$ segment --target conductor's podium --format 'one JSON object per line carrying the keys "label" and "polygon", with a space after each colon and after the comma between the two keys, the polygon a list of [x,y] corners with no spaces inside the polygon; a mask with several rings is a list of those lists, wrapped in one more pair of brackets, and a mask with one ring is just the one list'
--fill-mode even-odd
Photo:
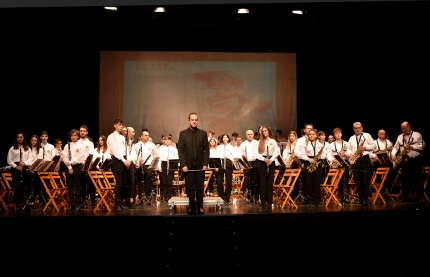
{"label": "conductor's podium", "polygon": [[[189,198],[187,197],[173,197],[168,201],[169,207],[170,205],[170,210],[173,210],[175,206],[188,206],[189,204]],[[217,211],[221,210],[221,206],[224,200],[220,197],[204,197],[203,200],[203,206],[206,206],[215,205]]]}

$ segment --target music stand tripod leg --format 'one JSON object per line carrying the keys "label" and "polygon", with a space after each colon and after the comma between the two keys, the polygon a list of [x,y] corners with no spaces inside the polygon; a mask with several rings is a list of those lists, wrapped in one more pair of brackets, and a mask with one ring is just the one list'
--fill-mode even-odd
{"label": "music stand tripod leg", "polygon": [[87,186],[88,188],[87,181],[87,177],[88,175],[86,171],[84,172],[85,178],[85,196],[86,194],[85,199],[76,210],[77,211],[79,211],[83,206],[86,210],[86,208],[91,207],[91,200],[89,194],[88,196],[88,191]]}

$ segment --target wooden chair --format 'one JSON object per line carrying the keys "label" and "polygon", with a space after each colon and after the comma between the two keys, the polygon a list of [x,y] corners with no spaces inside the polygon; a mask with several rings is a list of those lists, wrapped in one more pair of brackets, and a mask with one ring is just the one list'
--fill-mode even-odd
{"label": "wooden chair", "polygon": [[57,200],[56,198],[58,208],[62,207],[67,208],[68,200],[68,191],[61,176],[58,172],[49,172],[49,174],[51,178],[51,185],[52,185],[54,189],[58,191],[56,194]]}
{"label": "wooden chair", "polygon": [[114,175],[112,171],[108,170],[104,171],[102,171],[104,178],[105,176],[105,181],[104,185],[109,189],[109,192],[107,196],[106,197],[108,202],[114,204],[115,198],[115,192],[116,180]]}
{"label": "wooden chair", "polygon": [[209,185],[209,183],[213,174],[213,171],[211,170],[207,170],[205,171],[204,188],[204,197],[208,197],[207,193],[206,192]]}
{"label": "wooden chair", "polygon": [[279,169],[276,169],[274,173],[274,183],[273,183],[275,186],[280,170]]}
{"label": "wooden chair", "polygon": [[58,210],[59,212],[59,207],[57,204],[57,198],[60,192],[60,190],[56,187],[55,183],[52,179],[49,172],[39,172],[37,173],[43,185],[48,196],[48,200],[43,209],[44,212],[51,204],[57,212]]}
{"label": "wooden chair", "polygon": [[322,203],[327,207],[331,201],[332,201],[339,206],[343,206],[337,198],[336,195],[338,189],[338,185],[342,178],[344,173],[345,173],[345,170],[341,169],[329,169],[329,171],[327,174],[323,184],[321,184],[321,189],[323,193],[323,196]]}
{"label": "wooden chair", "polygon": [[181,181],[179,178],[178,171],[174,171],[174,177],[172,185],[172,190],[175,190],[176,193],[174,195],[178,197],[185,194],[185,179]]}
{"label": "wooden chair", "polygon": [[372,194],[372,204],[375,204],[378,198],[382,200],[385,205],[386,203],[385,198],[382,196],[381,191],[384,186],[387,177],[390,169],[389,167],[378,167],[374,172],[370,182],[370,190]]}
{"label": "wooden chair", "polygon": [[401,169],[400,167],[397,173],[395,178],[392,182],[391,180],[391,187],[389,193],[391,196],[392,197],[397,201],[400,199],[402,192]]}
{"label": "wooden chair", "polygon": [[12,182],[12,177],[10,172],[3,172],[0,181],[0,203],[6,211],[9,211],[9,207],[10,208],[16,207],[15,206],[13,199],[14,195],[13,189],[10,184],[11,180]]}
{"label": "wooden chair", "polygon": [[296,169],[286,169],[282,176],[281,180],[278,184],[274,184],[274,193],[275,199],[278,204],[281,208],[284,208],[286,204],[295,208],[299,208],[295,202],[291,197],[291,193],[293,190],[300,175],[301,167]]}
{"label": "wooden chair", "polygon": [[231,196],[236,199],[241,197],[241,193],[243,184],[245,180],[245,176],[243,170],[238,169],[240,170],[234,169],[232,175],[232,191]]}
{"label": "wooden chair", "polygon": [[111,205],[109,200],[109,196],[113,193],[114,187],[110,185],[107,181],[105,176],[102,171],[88,171],[88,175],[90,178],[95,187],[96,191],[100,198],[93,211],[96,211],[100,209],[102,204],[109,211],[111,211]]}
{"label": "wooden chair", "polygon": [[425,166],[423,170],[423,174],[425,174],[424,185],[423,189],[424,191],[424,197],[425,197],[427,202],[430,202],[429,197],[426,192],[426,188],[429,180],[430,174],[430,166]]}

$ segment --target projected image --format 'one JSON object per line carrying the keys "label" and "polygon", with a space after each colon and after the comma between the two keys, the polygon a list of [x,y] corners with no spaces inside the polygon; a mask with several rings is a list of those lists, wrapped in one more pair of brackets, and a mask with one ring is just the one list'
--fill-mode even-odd
{"label": "projected image", "polygon": [[203,61],[183,62],[125,61],[124,66],[124,118],[129,126],[141,126],[159,134],[168,133],[175,135],[187,126],[186,118],[190,112],[197,112],[199,116],[199,127],[205,130],[213,129],[218,133],[226,133],[230,134],[234,132],[243,133],[248,129],[256,129],[258,125],[267,124],[271,126],[276,125],[276,64],[272,62],[207,62]]}

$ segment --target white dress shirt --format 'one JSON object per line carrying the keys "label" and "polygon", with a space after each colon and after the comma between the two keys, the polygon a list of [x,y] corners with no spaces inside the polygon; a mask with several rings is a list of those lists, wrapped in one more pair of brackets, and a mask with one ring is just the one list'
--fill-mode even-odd
{"label": "white dress shirt", "polygon": [[409,158],[414,158],[421,154],[421,152],[423,149],[423,141],[422,136],[419,132],[411,131],[411,134],[409,135],[400,134],[397,139],[395,143],[391,155],[395,155],[403,150],[405,146],[412,142],[411,146],[413,147],[413,150],[408,150],[407,154]]}

